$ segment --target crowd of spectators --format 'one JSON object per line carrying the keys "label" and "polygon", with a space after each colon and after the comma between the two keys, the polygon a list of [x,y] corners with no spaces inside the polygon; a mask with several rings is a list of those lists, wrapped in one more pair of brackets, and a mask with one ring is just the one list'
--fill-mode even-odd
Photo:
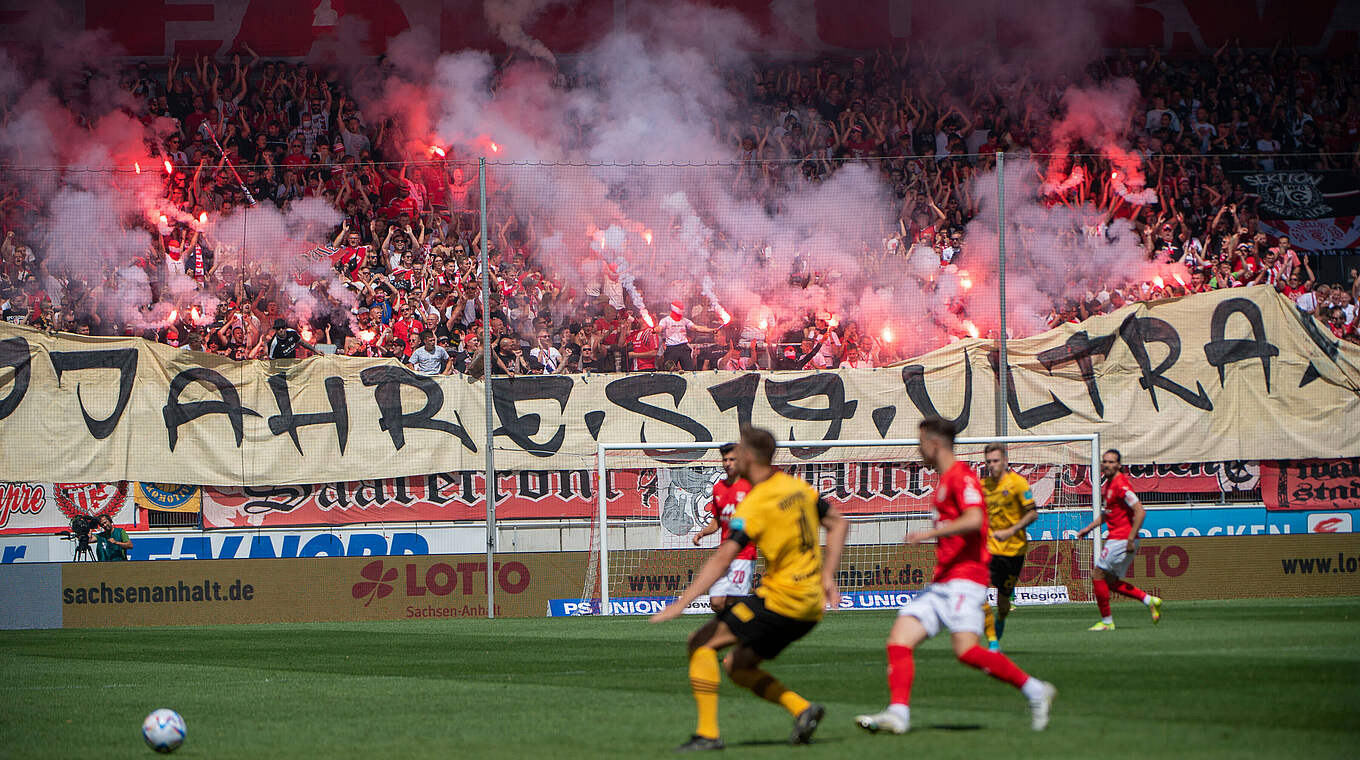
{"label": "crowd of spectators", "polygon": [[[142,107],[139,117],[169,116],[180,126],[158,149],[171,166],[164,201],[190,221],[205,212],[219,218],[252,203],[290,204],[321,197],[345,218],[311,253],[333,266],[353,299],[307,282],[281,282],[261,264],[230,257],[192,221],[155,230],[156,245],[135,261],[156,289],[165,268],[179,268],[219,304],[214,314],[184,308],[158,329],[135,331],[170,344],[242,359],[294,357],[312,351],[399,358],[423,373],[482,375],[482,319],[490,320],[493,374],[711,369],[873,367],[900,359],[890,339],[818,310],[778,330],[740,313],[734,320],[704,304],[671,303],[660,320],[631,307],[616,269],[604,265],[594,281],[554,270],[538,256],[534,221],[506,208],[489,232],[491,296],[488,314],[481,309],[475,175],[454,157],[408,154],[400,122],[367,118],[343,80],[302,63],[263,61],[248,48],[228,61],[173,59],[163,71],[139,62],[121,83]],[[1083,166],[1085,178],[1049,204],[1092,201],[1104,216],[1087,234],[1098,234],[1115,216],[1129,219],[1143,240],[1147,259],[1186,263],[1189,281],[1135,282],[1113,271],[1105,284],[1056,302],[1049,323],[1076,320],[1136,301],[1253,284],[1273,284],[1342,338],[1357,342],[1357,272],[1318,283],[1311,257],[1262,232],[1252,199],[1231,172],[1246,168],[1353,169],[1360,158],[1360,56],[1319,61],[1287,51],[1248,51],[1226,44],[1210,57],[1170,61],[1159,54],[1123,52],[1088,67],[1089,80],[1135,79],[1146,105],[1126,136],[1158,203],[1129,203],[1109,185],[1110,166],[1093,145],[1062,170]],[[969,179],[993,166],[996,151],[1042,157],[1068,81],[1044,82],[1022,73],[987,79],[926,49],[901,48],[846,60],[824,59],[728,73],[728,87],[747,107],[719,130],[732,144],[732,188],[774,210],[793,183],[820,183],[854,161],[878,170],[897,202],[897,234],[860,243],[899,256],[929,248],[945,268],[964,264],[967,224],[979,210]],[[48,267],[30,204],[13,184],[0,196],[0,306],[4,320],[81,333],[124,334],[130,330],[101,310],[90,283]],[[795,261],[788,282],[806,287],[822,275]],[[566,88],[586,84],[566,74],[556,80]]]}

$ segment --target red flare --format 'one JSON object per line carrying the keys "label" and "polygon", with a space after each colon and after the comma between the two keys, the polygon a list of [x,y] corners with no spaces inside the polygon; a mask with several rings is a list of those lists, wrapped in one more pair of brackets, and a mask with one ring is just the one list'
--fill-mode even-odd
{"label": "red flare", "polygon": [[768,320],[762,318],[759,323],[759,328],[762,332],[768,329]]}
{"label": "red flare", "polygon": [[1111,174],[1111,179],[1114,180],[1118,180],[1120,174],[1116,171],[1112,171]]}
{"label": "red flare", "polygon": [[1153,283],[1156,287],[1160,289],[1165,287],[1165,283],[1163,279],[1159,274],[1153,278]]}
{"label": "red flare", "polygon": [[960,277],[959,282],[960,286],[965,290],[970,290],[973,286],[973,282],[970,273],[965,270],[959,272]]}
{"label": "red flare", "polygon": [[141,168],[139,162],[134,162],[134,169],[135,173],[139,175],[142,173]]}
{"label": "red flare", "polygon": [[446,156],[446,152],[445,149],[437,145],[432,145],[429,150],[434,154],[442,158]]}
{"label": "red flare", "polygon": [[1173,276],[1176,281],[1183,287],[1186,286],[1186,283],[1178,273],[1174,273]]}
{"label": "red flare", "polygon": [[311,329],[307,326],[303,324],[301,331],[303,338],[309,343],[313,342],[313,333]]}
{"label": "red flare", "polygon": [[835,315],[831,315],[826,321],[829,328],[834,328],[838,326],[838,319]]}
{"label": "red flare", "polygon": [[357,334],[360,340],[365,343],[369,343],[373,341],[376,336],[376,332],[369,330],[362,330]]}
{"label": "red flare", "polygon": [[500,147],[496,142],[491,142],[490,145],[492,152],[500,152]]}
{"label": "red flare", "polygon": [[653,233],[651,229],[645,229],[642,234],[643,239],[645,240],[646,244],[651,245],[653,241]]}
{"label": "red flare", "polygon": [[893,333],[890,327],[885,326],[882,331],[881,336],[884,343],[892,343],[894,339]]}
{"label": "red flare", "polygon": [[642,319],[649,329],[655,328],[655,324],[654,320],[652,316],[648,311],[644,309],[641,315]]}
{"label": "red flare", "polygon": [[730,323],[732,318],[730,314],[725,309],[718,305],[717,312],[724,326]]}
{"label": "red flare", "polygon": [[178,309],[172,309],[168,319],[168,323],[173,324],[177,320],[178,316]]}
{"label": "red flare", "polygon": [[198,220],[200,225],[206,225],[208,221],[208,216],[206,211],[199,214]]}
{"label": "red flare", "polygon": [[970,320],[963,320],[962,324],[963,326],[971,337],[976,338],[980,337],[980,332],[977,326]]}
{"label": "red flare", "polygon": [[167,176],[173,175],[174,169],[172,163],[168,160],[164,160],[163,165]]}
{"label": "red flare", "polygon": [[190,309],[190,315],[193,322],[197,324],[201,318],[201,311],[197,305],[193,305]]}
{"label": "red flare", "polygon": [[168,219],[166,215],[162,214],[159,217],[159,221],[161,225],[168,225]]}

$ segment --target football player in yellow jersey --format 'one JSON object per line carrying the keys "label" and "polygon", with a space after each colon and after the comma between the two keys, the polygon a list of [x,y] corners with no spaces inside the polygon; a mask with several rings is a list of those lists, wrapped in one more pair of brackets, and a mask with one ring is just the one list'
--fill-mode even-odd
{"label": "football player in yellow jersey", "polygon": [[1005,445],[993,443],[985,447],[987,473],[982,482],[988,514],[988,550],[990,554],[990,582],[997,590],[997,607],[995,611],[987,604],[985,611],[985,627],[989,650],[999,651],[1006,618],[1010,612],[1012,596],[1022,568],[1027,548],[1026,527],[1037,519],[1038,515],[1028,480],[1010,469]]}
{"label": "football player in yellow jersey", "polygon": [[[738,470],[753,486],[732,516],[729,537],[707,561],[677,600],[650,618],[653,623],[677,618],[696,598],[726,573],[731,561],[744,546],[753,542],[767,565],[756,594],[729,600],[725,610],[693,633],[688,640],[690,681],[699,714],[695,734],[680,750],[715,750],[724,748],[718,729],[719,650],[736,645],[723,663],[733,682],[766,700],[784,707],[795,719],[791,743],[807,743],[826,712],[821,705],[810,702],[787,688],[760,667],[763,661],[775,658],[789,644],[807,634],[822,617],[825,608],[840,603],[835,576],[848,530],[848,522],[805,481],[774,469],[775,438],[768,431],[745,427],[736,450]],[[825,559],[819,541],[819,526],[827,528]]]}

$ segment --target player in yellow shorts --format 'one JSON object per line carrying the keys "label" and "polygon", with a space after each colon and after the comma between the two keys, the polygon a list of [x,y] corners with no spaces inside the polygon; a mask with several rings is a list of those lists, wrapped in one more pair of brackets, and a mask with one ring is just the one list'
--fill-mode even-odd
{"label": "player in yellow shorts", "polygon": [[997,606],[995,612],[989,604],[985,609],[985,628],[989,650],[1000,651],[1000,641],[1011,606],[1011,600],[1022,569],[1027,548],[1026,527],[1037,519],[1036,506],[1027,480],[1009,468],[1008,455],[1004,445],[992,443],[985,448],[987,472],[982,482],[988,514],[988,550],[991,556],[989,568],[991,585],[997,589]]}
{"label": "player in yellow shorts", "polygon": [[[689,636],[689,675],[698,713],[697,729],[690,741],[678,748],[687,751],[723,749],[718,729],[718,651],[736,645],[723,663],[733,682],[786,709],[794,718],[793,743],[808,743],[826,710],[788,689],[760,667],[762,661],[775,658],[785,647],[808,633],[821,620],[825,607],[838,605],[839,597],[835,577],[849,525],[807,482],[774,469],[775,439],[768,431],[746,427],[735,453],[738,472],[753,485],[732,516],[729,536],[703,566],[677,600],[651,618],[653,623],[673,619],[728,571],[730,561],[750,542],[766,560],[766,570],[754,595],[729,599],[727,609]],[[825,561],[819,541],[820,526],[827,529]]]}

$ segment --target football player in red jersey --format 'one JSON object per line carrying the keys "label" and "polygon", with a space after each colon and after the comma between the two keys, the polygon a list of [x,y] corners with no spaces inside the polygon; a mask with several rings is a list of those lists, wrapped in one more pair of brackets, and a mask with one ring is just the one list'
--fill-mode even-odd
{"label": "football player in red jersey", "polygon": [[1031,728],[1042,731],[1048,724],[1051,706],[1057,692],[1053,685],[1026,674],[1006,656],[981,646],[988,581],[987,512],[981,482],[969,465],[954,458],[953,447],[956,429],[952,422],[932,416],[920,424],[920,446],[924,462],[941,476],[932,496],[936,527],[907,534],[906,542],[914,545],[936,538],[936,568],[931,584],[902,607],[887,639],[890,706],[880,713],[856,716],[857,725],[871,732],[907,733],[910,726],[910,695],[914,672],[913,648],[947,627],[959,661],[1019,688],[1031,706]]}
{"label": "football player in red jersey", "polygon": [[1088,630],[1095,631],[1106,631],[1115,629],[1110,609],[1110,590],[1141,601],[1149,608],[1153,623],[1157,623],[1161,616],[1162,600],[1121,579],[1127,573],[1138,551],[1139,533],[1145,518],[1145,512],[1127,476],[1122,470],[1122,458],[1119,451],[1112,449],[1102,455],[1101,471],[1105,480],[1102,492],[1103,507],[1101,515],[1078,533],[1078,539],[1083,538],[1104,523],[1108,526],[1108,532],[1099,557],[1095,560],[1092,582],[1101,620]]}
{"label": "football player in red jersey", "polygon": [[[702,538],[720,530],[720,541],[728,540],[730,533],[730,520],[738,505],[751,489],[751,484],[738,474],[734,443],[720,446],[725,477],[714,484],[712,498],[709,507],[711,517],[702,530],[693,537],[693,545],[698,546]],[[756,551],[754,544],[749,544],[731,561],[726,575],[709,589],[710,605],[715,613],[721,613],[726,607],[729,599],[750,596]]]}

